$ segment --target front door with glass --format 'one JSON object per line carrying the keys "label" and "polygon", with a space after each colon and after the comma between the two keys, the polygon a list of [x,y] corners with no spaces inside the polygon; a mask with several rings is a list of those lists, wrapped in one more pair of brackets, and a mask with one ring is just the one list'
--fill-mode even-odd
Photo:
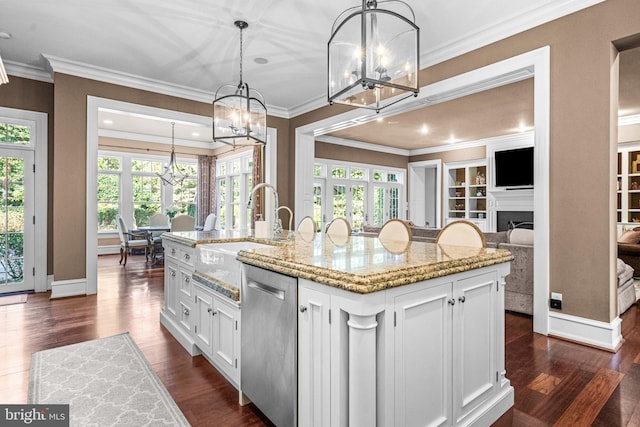
{"label": "front door with glass", "polygon": [[34,220],[34,175],[33,170],[34,152],[25,150],[0,148],[0,177],[1,181],[0,196],[0,293],[7,293],[34,289]]}

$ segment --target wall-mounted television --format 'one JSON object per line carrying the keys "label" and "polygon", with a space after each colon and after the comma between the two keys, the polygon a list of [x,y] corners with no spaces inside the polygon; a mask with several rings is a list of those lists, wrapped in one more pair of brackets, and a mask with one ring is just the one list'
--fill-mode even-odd
{"label": "wall-mounted television", "polygon": [[523,148],[499,151],[495,151],[495,187],[510,188],[532,188],[534,184],[534,147]]}

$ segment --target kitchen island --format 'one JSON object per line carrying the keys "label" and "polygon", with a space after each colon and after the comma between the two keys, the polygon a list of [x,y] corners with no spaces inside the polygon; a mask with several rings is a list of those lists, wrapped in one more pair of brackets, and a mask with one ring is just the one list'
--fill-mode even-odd
{"label": "kitchen island", "polygon": [[[513,391],[504,369],[504,278],[509,272],[510,252],[497,249],[480,249],[415,242],[382,242],[377,238],[353,236],[340,240],[323,235],[304,236],[296,234],[292,240],[271,246],[239,251],[237,257],[259,282],[261,277],[280,275],[297,283],[295,302],[297,325],[295,348],[297,402],[292,403],[294,420],[301,426],[324,425],[330,426],[489,425],[513,405]],[[197,251],[198,246],[230,241],[252,241],[242,234],[192,235],[177,234],[167,240]],[[239,317],[246,281],[243,277],[243,290],[239,292],[237,307]],[[231,382],[241,389],[244,382],[244,371]],[[243,339],[251,333],[242,322],[237,322]],[[236,358],[242,359],[236,335]],[[269,417],[268,411],[256,403]]]}

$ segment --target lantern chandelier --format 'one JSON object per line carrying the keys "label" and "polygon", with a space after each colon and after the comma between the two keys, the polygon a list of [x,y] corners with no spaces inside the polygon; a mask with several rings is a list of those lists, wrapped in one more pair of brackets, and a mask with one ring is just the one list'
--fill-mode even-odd
{"label": "lantern chandelier", "polygon": [[[419,29],[415,23],[415,15],[410,5],[398,0],[363,0],[362,5],[350,8],[341,13],[334,22],[328,46],[328,100],[330,104],[337,103],[372,109],[378,112],[382,109],[411,96],[417,96],[419,92]],[[406,18],[395,10],[408,11],[411,19]],[[377,8],[381,5],[389,9]]]}
{"label": "lantern chandelier", "polygon": [[189,178],[189,175],[178,167],[175,155],[175,145],[174,140],[175,122],[172,122],[172,141],[170,159],[169,164],[166,165],[162,174],[156,172],[156,174],[162,181],[163,185],[180,186],[186,178]]}
{"label": "lantern chandelier", "polygon": [[248,22],[238,20],[233,23],[240,31],[240,72],[238,85],[227,84],[220,87],[216,92],[213,104],[213,139],[234,147],[261,144],[266,144],[266,116],[267,112],[262,94],[254,89],[250,89],[249,85],[243,81],[243,44],[242,31],[248,27]]}

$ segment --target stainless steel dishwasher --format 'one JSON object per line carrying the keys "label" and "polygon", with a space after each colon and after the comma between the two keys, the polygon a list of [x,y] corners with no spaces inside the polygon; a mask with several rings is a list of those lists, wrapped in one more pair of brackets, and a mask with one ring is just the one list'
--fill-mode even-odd
{"label": "stainless steel dishwasher", "polygon": [[284,275],[245,264],[245,279],[242,284],[241,302],[242,306],[241,355],[241,390],[274,424],[281,427],[297,426],[297,278]]}

